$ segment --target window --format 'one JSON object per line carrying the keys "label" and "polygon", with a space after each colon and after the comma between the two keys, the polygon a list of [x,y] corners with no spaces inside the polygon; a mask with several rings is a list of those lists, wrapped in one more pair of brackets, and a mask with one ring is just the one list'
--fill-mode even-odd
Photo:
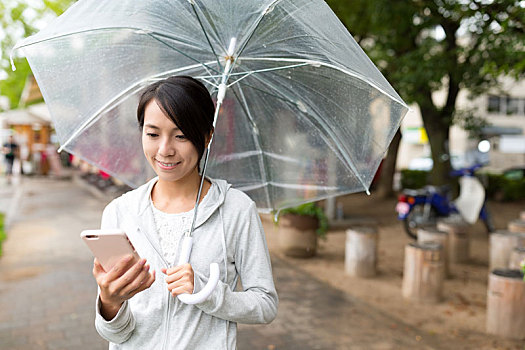
{"label": "window", "polygon": [[489,113],[499,113],[500,111],[500,97],[498,96],[489,95],[488,105],[488,109],[487,109]]}
{"label": "window", "polygon": [[509,115],[515,115],[519,114],[520,106],[522,104],[523,104],[524,99],[512,98],[508,97],[506,100],[507,104],[506,109],[506,114]]}
{"label": "window", "polygon": [[495,114],[501,114],[511,116],[519,115],[524,116],[525,114],[525,98],[519,98],[515,97],[503,96],[489,95],[487,109],[488,113]]}

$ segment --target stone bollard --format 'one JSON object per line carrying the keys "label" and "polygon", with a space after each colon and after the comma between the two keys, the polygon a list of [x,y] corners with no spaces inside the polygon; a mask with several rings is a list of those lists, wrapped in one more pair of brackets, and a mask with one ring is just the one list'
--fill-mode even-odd
{"label": "stone bollard", "polygon": [[352,276],[361,277],[371,277],[376,275],[377,265],[378,234],[376,229],[369,227],[361,227],[363,228],[349,229],[346,232],[345,266],[346,273]]}
{"label": "stone bollard", "polygon": [[512,251],[510,255],[509,264],[508,268],[510,269],[519,270],[521,269],[521,262],[525,261],[525,247],[515,247]]}
{"label": "stone bollard", "polygon": [[509,222],[508,225],[508,229],[510,232],[519,233],[525,233],[525,221],[521,220],[517,219],[519,220],[514,220]]}
{"label": "stone bollard", "polygon": [[448,232],[441,231],[434,227],[429,226],[429,227],[422,228],[418,229],[417,238],[418,236],[418,243],[431,242],[436,242],[442,245],[443,249],[443,254],[445,277],[451,276],[450,275],[448,260]]}
{"label": "stone bollard", "polygon": [[487,295],[487,314],[486,329],[487,333],[493,334],[507,338],[518,339],[525,339],[525,281],[523,281],[523,275],[519,270],[499,269],[495,269],[489,276]]}
{"label": "stone bollard", "polygon": [[405,254],[402,293],[403,297],[412,301],[426,303],[436,303],[441,301],[443,292],[444,271],[443,248],[439,243],[431,242],[423,243],[411,243],[405,246]]}
{"label": "stone bollard", "polygon": [[521,247],[525,246],[525,235],[503,230],[499,230],[490,234],[489,243],[489,271],[496,269],[503,269],[508,268],[511,253],[515,247]]}
{"label": "stone bollard", "polygon": [[437,229],[448,233],[448,263],[464,263],[469,261],[469,249],[470,244],[468,232],[468,226],[465,222],[455,219],[447,219],[438,220],[437,225]]}

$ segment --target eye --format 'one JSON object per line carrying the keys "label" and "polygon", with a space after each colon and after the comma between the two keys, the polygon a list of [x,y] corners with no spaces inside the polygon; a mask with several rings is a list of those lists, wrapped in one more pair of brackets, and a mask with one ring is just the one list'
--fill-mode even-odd
{"label": "eye", "polygon": [[177,138],[175,139],[184,140],[186,139],[185,135],[182,134],[174,136]]}
{"label": "eye", "polygon": [[159,135],[155,133],[146,133],[147,136],[153,138],[157,137]]}

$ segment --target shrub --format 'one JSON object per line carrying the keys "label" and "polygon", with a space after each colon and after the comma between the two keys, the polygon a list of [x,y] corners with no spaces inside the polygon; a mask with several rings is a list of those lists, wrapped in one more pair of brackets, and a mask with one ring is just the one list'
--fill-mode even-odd
{"label": "shrub", "polygon": [[404,189],[418,189],[424,187],[428,182],[429,171],[420,170],[416,170],[402,169],[401,172],[401,187]]}
{"label": "shrub", "polygon": [[316,231],[318,236],[324,238],[328,229],[328,220],[322,208],[317,205],[318,204],[312,203],[306,203],[295,207],[289,208],[284,209],[279,212],[279,216],[288,213],[297,215],[310,216],[318,219],[319,225],[318,229]]}
{"label": "shrub", "polygon": [[525,178],[521,179],[509,179],[502,175],[494,174],[486,174],[488,179],[487,196],[492,199],[509,201],[516,200],[525,199]]}

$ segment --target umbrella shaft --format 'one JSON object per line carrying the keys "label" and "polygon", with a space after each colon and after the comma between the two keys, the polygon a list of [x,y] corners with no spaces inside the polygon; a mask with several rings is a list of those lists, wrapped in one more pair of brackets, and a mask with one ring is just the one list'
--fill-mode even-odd
{"label": "umbrella shaft", "polygon": [[[218,116],[222,103],[224,99],[227,88],[226,82],[227,83],[232,66],[233,58],[236,42],[236,37],[231,38],[230,44],[227,53],[225,68],[223,72],[221,83],[219,87],[217,98],[217,103],[216,108],[214,113],[213,128],[215,129]],[[186,236],[191,237],[194,229],[200,200],[207,167],[210,149],[213,139],[213,133],[206,149],[206,151],[203,168],[201,175],[201,179],[197,195],[192,222],[190,230],[186,232]]]}

